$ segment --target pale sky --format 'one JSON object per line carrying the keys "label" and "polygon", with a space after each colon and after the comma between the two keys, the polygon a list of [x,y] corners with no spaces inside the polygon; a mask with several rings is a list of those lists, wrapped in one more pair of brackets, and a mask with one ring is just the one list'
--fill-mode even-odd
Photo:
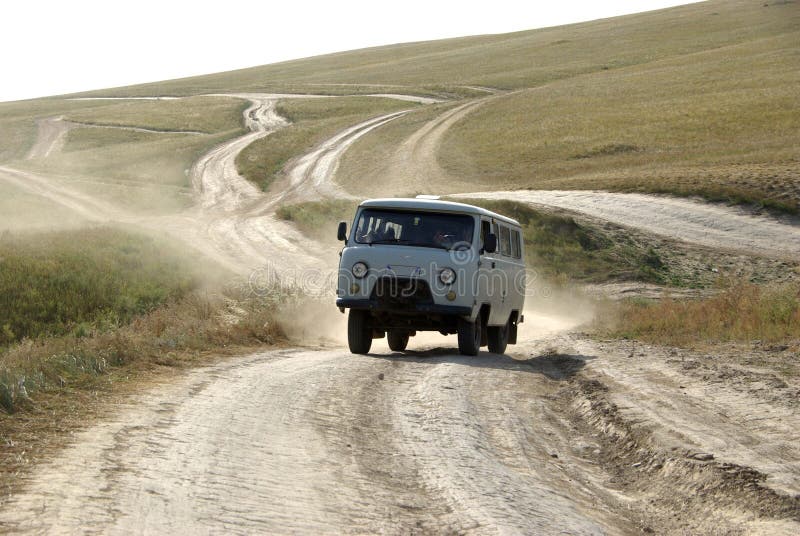
{"label": "pale sky", "polygon": [[11,0],[2,3],[0,33],[2,72],[0,79],[0,101],[13,100],[135,84],[249,67],[320,54],[386,44],[531,29],[596,19],[690,3],[686,0],[547,1],[469,0],[456,1],[410,0],[390,2],[351,0],[314,1],[306,0],[261,1],[227,0],[210,3],[139,0],[126,2],[77,0],[65,1]]}

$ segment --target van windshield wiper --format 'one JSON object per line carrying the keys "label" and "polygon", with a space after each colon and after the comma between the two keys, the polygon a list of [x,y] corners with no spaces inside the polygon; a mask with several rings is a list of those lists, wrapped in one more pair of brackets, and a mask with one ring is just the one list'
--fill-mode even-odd
{"label": "van windshield wiper", "polygon": [[393,243],[407,243],[411,241],[407,239],[393,238],[385,238],[383,239],[379,239],[373,240],[369,242],[370,244]]}

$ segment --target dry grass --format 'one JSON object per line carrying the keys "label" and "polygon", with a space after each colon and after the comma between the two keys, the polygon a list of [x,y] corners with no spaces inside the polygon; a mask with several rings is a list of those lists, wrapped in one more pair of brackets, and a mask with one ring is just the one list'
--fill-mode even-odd
{"label": "dry grass", "polygon": [[37,131],[36,119],[61,115],[68,111],[72,111],[97,106],[97,102],[54,99],[38,99],[31,101],[25,101],[0,103],[0,162],[7,162],[24,158],[35,142]]}
{"label": "dry grass", "polygon": [[368,97],[343,97],[326,99],[291,99],[280,102],[276,111],[291,122],[289,126],[251,144],[238,157],[236,163],[240,174],[257,184],[264,190],[278,178],[282,170],[290,159],[310,151],[316,145],[339,131],[374,117],[384,114],[415,107],[417,104],[391,99]]}
{"label": "dry grass", "polygon": [[[37,130],[36,119],[63,115],[67,119],[96,124],[153,129],[155,133],[96,127],[76,128],[68,132],[63,150],[40,160],[18,160],[11,162],[12,166],[65,180],[69,187],[136,212],[149,215],[171,213],[185,209],[194,202],[188,171],[196,160],[213,146],[243,132],[242,112],[248,104],[243,99],[194,97],[187,99],[163,101],[37,101],[0,106],[0,129],[19,124],[28,125],[6,149],[9,156],[23,159],[34,142]],[[17,207],[10,205],[10,210],[0,213],[0,220],[0,227],[16,228]],[[46,212],[50,203],[29,201],[36,212]],[[172,130],[203,131],[211,134],[183,134]],[[0,141],[0,153],[3,149],[4,141]],[[17,192],[13,192],[14,197],[23,197]]]}
{"label": "dry grass", "polygon": [[185,209],[195,202],[189,172],[195,161],[212,147],[238,134],[239,130],[213,135],[197,135],[135,132],[92,128],[79,128],[69,132],[63,152],[50,155],[47,159],[14,163],[15,167],[32,171],[45,176],[63,180],[66,186],[132,212],[147,215],[169,214]]}
{"label": "dry grass", "polygon": [[274,315],[275,308],[287,298],[279,291],[262,298],[251,295],[243,288],[232,287],[222,291],[196,291],[135,318],[130,323],[111,329],[101,329],[58,337],[27,339],[8,348],[0,356],[0,408],[10,413],[34,407],[37,393],[61,391],[66,394],[75,389],[93,389],[107,375],[127,368],[144,369],[157,365],[178,366],[210,351],[219,351],[228,346],[252,346],[276,343],[283,339],[283,332]]}
{"label": "dry grass", "polygon": [[772,343],[800,340],[800,286],[796,283],[781,285],[758,285],[741,281],[723,283],[724,287],[720,293],[712,297],[696,301],[680,301],[666,299],[655,302],[629,302],[621,305],[612,332],[616,336],[675,346],[689,346],[730,341],[743,342],[760,341]]}

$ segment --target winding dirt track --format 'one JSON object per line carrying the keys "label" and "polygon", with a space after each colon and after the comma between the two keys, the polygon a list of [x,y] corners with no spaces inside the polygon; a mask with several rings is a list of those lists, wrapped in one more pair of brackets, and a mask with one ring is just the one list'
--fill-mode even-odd
{"label": "winding dirt track", "polygon": [[[633,534],[643,530],[661,532],[796,534],[800,528],[800,450],[797,443],[799,385],[786,383],[755,366],[739,366],[732,372],[691,353],[676,356],[660,348],[631,348],[616,342],[598,343],[570,333],[593,314],[586,304],[571,304],[566,315],[552,313],[556,300],[541,299],[527,312],[520,343],[507,355],[455,356],[451,339],[412,341],[413,352],[393,355],[380,340],[370,356],[352,356],[338,345],[280,350],[245,356],[188,373],[181,381],[157,388],[118,411],[117,418],[88,428],[52,462],[39,467],[23,494],[12,497],[0,511],[0,527],[20,533],[324,533]],[[218,147],[200,159],[191,172],[200,200],[193,212],[152,223],[201,246],[243,273],[268,261],[282,268],[319,266],[320,260],[293,245],[295,229],[273,218],[276,202],[343,193],[332,183],[338,159],[354,140],[395,117],[386,116],[354,126],[294,163],[284,193],[263,195],[236,174],[232,162],[243,146],[285,124],[274,113],[275,96],[247,95],[252,104],[245,115],[252,132]],[[0,167],[0,178],[86,211],[113,216],[111,207],[99,207],[52,181]],[[433,151],[441,134],[475,103],[470,103],[438,117],[401,148],[414,162]],[[714,229],[714,244],[732,247],[745,238],[766,254],[776,254],[773,235],[754,232],[741,236],[740,223],[765,219],[730,219],[731,230]],[[596,210],[589,195],[576,210]],[[621,212],[636,214],[630,206],[618,204]],[[670,223],[659,230],[671,236]],[[336,312],[328,324],[343,319]],[[524,198],[540,204],[543,197]]]}

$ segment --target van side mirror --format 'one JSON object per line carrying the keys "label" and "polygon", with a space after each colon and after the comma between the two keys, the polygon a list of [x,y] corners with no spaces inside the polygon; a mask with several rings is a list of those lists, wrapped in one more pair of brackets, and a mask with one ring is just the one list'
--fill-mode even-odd
{"label": "van side mirror", "polygon": [[488,233],[485,238],[483,250],[487,253],[494,253],[497,248],[497,236],[493,233]]}
{"label": "van side mirror", "polygon": [[338,226],[337,237],[338,241],[346,241],[347,239],[347,224],[345,221],[341,221]]}

